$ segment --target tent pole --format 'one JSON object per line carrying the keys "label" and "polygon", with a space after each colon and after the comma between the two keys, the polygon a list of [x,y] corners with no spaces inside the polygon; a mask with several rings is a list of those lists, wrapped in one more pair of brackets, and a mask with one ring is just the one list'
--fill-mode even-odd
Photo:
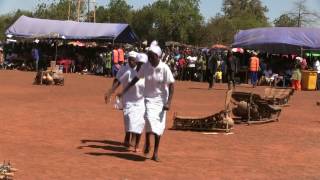
{"label": "tent pole", "polygon": [[57,61],[57,42],[55,42],[55,61]]}

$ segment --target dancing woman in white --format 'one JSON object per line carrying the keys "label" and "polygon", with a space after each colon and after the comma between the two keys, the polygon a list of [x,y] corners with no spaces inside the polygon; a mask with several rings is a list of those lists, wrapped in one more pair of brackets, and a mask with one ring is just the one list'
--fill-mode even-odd
{"label": "dancing woman in white", "polygon": [[[125,136],[124,145],[130,149],[131,149],[130,144],[130,135],[132,140],[135,140],[134,150],[135,152],[139,151],[139,144],[140,140],[145,124],[144,113],[145,115],[145,107],[143,94],[144,90],[144,80],[140,81],[132,88],[122,98],[123,106],[124,123],[126,135]],[[131,51],[129,54],[128,65],[124,66],[119,70],[115,79],[113,83],[112,87],[106,95],[106,102],[108,99],[115,91],[120,84],[125,88],[133,78],[137,76],[137,72],[140,68],[143,63],[147,62],[147,54],[139,54],[135,52]]]}
{"label": "dancing woman in white", "polygon": [[119,96],[124,96],[129,89],[137,83],[138,83],[140,78],[145,78],[145,89],[144,93],[146,110],[145,116],[146,120],[146,144],[144,152],[146,154],[148,154],[150,150],[150,135],[154,134],[155,138],[154,151],[152,158],[152,160],[159,161],[158,156],[158,151],[160,142],[160,138],[163,133],[165,128],[166,116],[166,111],[169,110],[174,90],[174,78],[169,67],[164,63],[160,59],[162,52],[159,46],[154,44],[150,46],[148,54],[148,62],[142,66],[136,77],[129,84],[123,91]]}

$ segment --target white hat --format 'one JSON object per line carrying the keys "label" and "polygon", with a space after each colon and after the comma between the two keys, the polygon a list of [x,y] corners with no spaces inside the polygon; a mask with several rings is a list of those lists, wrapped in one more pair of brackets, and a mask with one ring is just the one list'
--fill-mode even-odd
{"label": "white hat", "polygon": [[130,56],[128,57],[136,58],[138,53],[134,51],[130,51],[128,55]]}
{"label": "white hat", "polygon": [[144,53],[138,53],[136,59],[137,63],[138,62],[146,63],[148,60],[148,56]]}
{"label": "white hat", "polygon": [[158,46],[150,46],[149,51],[153,52],[153,53],[157,54],[158,57],[161,57],[162,51],[160,47]]}
{"label": "white hat", "polygon": [[153,46],[158,46],[158,42],[155,40],[151,42],[150,47]]}
{"label": "white hat", "polygon": [[253,55],[257,56],[258,54],[259,53],[255,51],[251,52],[253,53]]}
{"label": "white hat", "polygon": [[3,51],[3,49],[4,48],[0,47],[0,51]]}

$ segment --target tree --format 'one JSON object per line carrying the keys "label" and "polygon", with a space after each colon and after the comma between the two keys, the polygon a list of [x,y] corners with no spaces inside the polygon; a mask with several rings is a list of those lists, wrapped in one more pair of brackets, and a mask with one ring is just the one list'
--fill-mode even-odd
{"label": "tree", "polygon": [[12,13],[7,14],[3,15],[0,16],[0,40],[4,40],[5,38],[5,33],[6,29],[14,23],[19,17],[23,15],[32,17],[32,12],[28,11],[26,11],[18,9],[18,10]]}
{"label": "tree", "polygon": [[306,4],[307,0],[299,0],[294,3],[295,8],[288,13],[287,14],[293,19],[297,19],[297,25],[298,27],[310,25],[313,23],[318,22],[316,21],[320,18],[319,13],[308,10],[308,9],[305,4]]}
{"label": "tree", "polygon": [[222,14],[217,14],[215,17],[211,18],[208,24],[207,25],[207,31],[209,32],[207,38],[208,40],[206,44],[209,46],[213,44],[213,43],[226,44],[230,44],[233,40],[234,31],[232,27],[231,21],[225,16],[221,15]]}
{"label": "tree", "polygon": [[277,27],[297,27],[299,23],[298,22],[299,20],[295,17],[291,17],[290,15],[286,14],[282,14],[280,17],[274,20],[274,25]]}
{"label": "tree", "polygon": [[211,33],[208,36],[211,43],[215,43],[230,44],[232,43],[234,34],[238,31],[242,29],[247,29],[259,27],[264,27],[269,26],[268,19],[265,12],[268,12],[268,8],[265,6],[263,6],[260,0],[224,0],[222,8],[223,14],[218,14],[208,22],[207,27],[207,31]]}
{"label": "tree", "polygon": [[[33,15],[38,18],[51,19],[63,20],[67,20],[69,16],[70,15],[70,21],[71,20],[76,20],[77,18],[77,4],[70,0],[62,0],[56,1],[56,0],[49,4],[48,4],[44,2],[38,4],[36,9]],[[86,7],[85,3],[81,3],[80,10],[80,14],[83,15]],[[70,13],[69,15],[69,4],[70,6]],[[84,20],[83,16],[82,19]]]}
{"label": "tree", "polygon": [[126,1],[124,0],[110,0],[109,5],[108,3],[108,8],[109,12],[110,22],[119,23],[121,22],[126,23],[130,23],[131,21],[131,12],[132,6],[128,5]]}
{"label": "tree", "polygon": [[101,23],[106,22],[110,22],[110,17],[108,16],[108,12],[107,8],[104,7],[104,6],[100,6],[96,8],[96,22]]}
{"label": "tree", "polygon": [[133,13],[132,6],[128,5],[126,1],[124,0],[110,0],[109,4],[104,7],[105,6],[99,6],[96,10],[96,22],[101,22],[101,23],[105,22],[118,23],[128,23],[130,24],[132,20],[132,15]]}
{"label": "tree", "polygon": [[269,26],[268,19],[266,15],[267,11],[268,13],[268,8],[265,6],[263,6],[260,0],[224,0],[222,10],[227,18],[232,21],[233,27],[237,29],[237,30],[241,29],[245,29],[257,27],[262,27]]}
{"label": "tree", "polygon": [[199,6],[199,0],[177,0],[173,1],[165,0],[159,0],[147,6],[146,6],[141,9],[134,12],[133,18],[132,25],[136,33],[143,39],[151,40],[156,39],[163,43],[170,40],[177,41],[185,43],[200,44],[201,43],[199,38],[203,36],[197,31],[204,25],[203,18],[200,13]]}

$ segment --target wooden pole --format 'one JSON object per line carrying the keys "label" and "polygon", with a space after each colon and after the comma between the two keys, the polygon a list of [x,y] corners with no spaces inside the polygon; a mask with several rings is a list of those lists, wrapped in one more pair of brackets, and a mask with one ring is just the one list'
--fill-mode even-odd
{"label": "wooden pole", "polygon": [[70,20],[70,16],[71,8],[71,0],[69,0],[68,7],[68,20]]}
{"label": "wooden pole", "polygon": [[94,23],[96,22],[96,1],[95,0],[93,1],[94,5],[94,13],[93,11],[94,15],[93,13]]}
{"label": "wooden pole", "polygon": [[87,19],[89,23],[90,21],[90,0],[87,0],[87,7],[88,5],[87,10]]}
{"label": "wooden pole", "polygon": [[80,17],[80,10],[81,0],[78,0],[77,5],[78,6],[77,9],[77,20],[79,23]]}

